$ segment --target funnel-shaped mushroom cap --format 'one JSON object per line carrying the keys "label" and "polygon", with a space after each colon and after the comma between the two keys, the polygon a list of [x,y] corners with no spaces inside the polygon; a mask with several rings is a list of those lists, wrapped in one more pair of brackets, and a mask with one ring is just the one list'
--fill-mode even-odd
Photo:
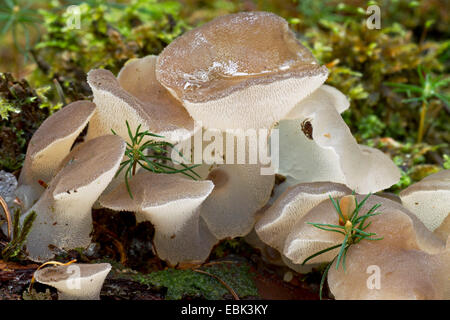
{"label": "funnel-shaped mushroom cap", "polygon": [[47,184],[56,173],[56,169],[69,152],[74,142],[83,129],[87,124],[94,113],[96,105],[88,101],[78,101],[70,104],[55,113],[45,120],[35,133],[29,143],[24,164],[19,179],[19,186],[15,194],[22,200],[25,210],[32,206],[44,191],[44,188],[37,181],[42,180]]}
{"label": "funnel-shaped mushroom cap", "polygon": [[[376,211],[382,214],[368,218],[371,224],[366,232],[375,232],[378,237],[385,237],[379,242],[389,248],[422,250],[428,253],[437,253],[443,250],[446,244],[425,228],[425,226],[411,212],[397,203],[388,199],[372,195],[366,202],[360,212],[360,216],[365,214],[372,207],[376,204],[381,204],[381,207]],[[337,213],[330,200],[325,200],[311,210],[301,219],[294,225],[293,230],[286,239],[285,245],[283,253],[294,263],[301,264],[306,258],[319,251],[338,244],[342,243],[344,236],[338,233],[321,230],[306,222],[332,224],[338,224],[339,218]],[[339,249],[335,249],[310,260],[309,263],[318,263],[331,261],[334,256],[338,253]],[[363,201],[363,196],[357,196],[359,202]]]}
{"label": "funnel-shaped mushroom cap", "polygon": [[214,190],[204,203],[202,209],[202,216],[205,220],[209,228],[216,237],[220,239],[231,237],[243,236],[249,233],[255,224],[257,211],[263,207],[269,199],[274,183],[274,175],[261,175],[261,166],[257,165],[237,164],[230,164],[228,165],[221,165],[210,172],[206,179],[211,180],[214,184]]}
{"label": "funnel-shaped mushroom cap", "polygon": [[443,170],[427,177],[403,190],[400,195],[403,205],[414,213],[425,225],[429,230],[433,231],[439,228],[444,240],[446,239],[450,233],[450,222],[444,223],[450,212],[450,170]]}
{"label": "funnel-shaped mushroom cap", "polygon": [[317,182],[315,183],[304,183],[288,188],[262,216],[255,226],[256,231],[261,240],[281,252],[283,251],[286,238],[292,231],[295,224],[314,207],[323,201],[329,199],[329,195],[334,198],[344,196],[353,192],[343,185],[339,184],[323,182]]}
{"label": "funnel-shaped mushroom cap", "polygon": [[144,58],[133,60],[126,64],[120,72],[118,79],[108,70],[99,69],[91,70],[88,74],[88,82],[92,89],[97,110],[89,125],[88,140],[97,136],[111,133],[111,128],[120,136],[127,140],[128,134],[125,122],[129,122],[132,132],[141,124],[141,131],[148,130],[153,133],[164,136],[167,141],[175,142],[190,135],[194,128],[194,122],[180,102],[173,98],[167,90],[159,84],[155,77],[155,68],[156,56],[148,56]]}
{"label": "funnel-shaped mushroom cap", "polygon": [[376,192],[385,189],[398,181],[400,177],[400,171],[390,159],[379,150],[357,144],[349,129],[340,115],[334,104],[316,103],[314,99],[307,99],[299,103],[303,106],[297,106],[295,114],[298,120],[282,120],[279,124],[280,174],[293,177],[298,183],[303,182],[328,181],[342,183],[358,193]]}
{"label": "funnel-shaped mushroom cap", "polygon": [[[450,254],[448,250],[441,253],[431,254],[414,249],[399,249],[390,241],[396,241],[396,238],[385,237],[382,241],[362,241],[358,244],[352,246],[348,251],[346,261],[346,271],[340,266],[336,271],[336,262],[331,267],[328,274],[328,282],[330,290],[337,300],[380,300],[413,299],[417,300],[432,299],[448,299],[446,292],[449,288]],[[390,232],[401,234],[405,232],[394,225]],[[396,218],[403,220],[404,216]]]}
{"label": "funnel-shaped mushroom cap", "polygon": [[220,17],[182,35],[165,48],[158,58],[156,70],[158,80],[175,96],[181,101],[195,120],[200,121],[208,128],[227,129],[268,128],[281,119],[294,107],[296,103],[317,89],[327,79],[328,69],[320,66],[309,50],[297,41],[293,32],[289,31],[287,22],[274,14],[265,12],[244,12]]}
{"label": "funnel-shaped mushroom cap", "polygon": [[131,198],[124,183],[120,185],[110,193],[101,197],[100,202],[102,206],[118,211],[134,211],[138,221],[150,221],[155,227],[155,234],[154,243],[158,256],[173,265],[182,262],[202,262],[206,259],[217,240],[210,232],[200,215],[200,208],[205,199],[212,191],[215,185],[210,181],[199,181],[189,180],[175,175],[165,174],[156,174],[142,170],[128,181],[133,198]]}
{"label": "funnel-shaped mushroom cap", "polygon": [[27,238],[26,244],[29,257],[36,261],[42,261],[51,258],[54,254],[49,247],[55,246],[64,249],[72,249],[89,245],[91,239],[89,235],[92,229],[91,207],[112,179],[119,166],[125,150],[125,143],[119,136],[107,135],[83,143],[74,148],[62,162],[59,173],[53,179],[39,200],[22,218],[23,220],[27,214],[33,211],[37,212],[37,217]]}
{"label": "funnel-shaped mushroom cap", "polygon": [[38,270],[34,274],[36,281],[53,287],[58,290],[58,300],[100,300],[100,292],[106,277],[111,269],[111,265],[108,263],[90,264],[79,264],[75,263],[64,266],[54,266]]}

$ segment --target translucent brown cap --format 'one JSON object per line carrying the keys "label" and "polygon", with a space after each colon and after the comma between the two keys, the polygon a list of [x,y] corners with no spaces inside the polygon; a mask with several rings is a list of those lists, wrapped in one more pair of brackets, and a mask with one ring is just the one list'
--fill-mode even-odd
{"label": "translucent brown cap", "polygon": [[289,30],[287,22],[282,18],[274,14],[266,12],[243,12],[217,18],[210,22],[200,27],[190,31],[175,40],[163,50],[159,57],[156,69],[158,80],[181,100],[197,103],[218,99],[256,84],[266,84],[293,77],[303,78],[328,73],[326,68],[320,66],[309,50],[297,41],[293,32]]}

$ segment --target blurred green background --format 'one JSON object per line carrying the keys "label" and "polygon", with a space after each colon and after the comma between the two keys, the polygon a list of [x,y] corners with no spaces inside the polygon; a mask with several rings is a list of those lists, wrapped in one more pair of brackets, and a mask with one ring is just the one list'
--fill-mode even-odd
{"label": "blurred green background", "polygon": [[[296,0],[201,1],[197,0],[171,1],[141,0],[119,1],[46,1],[0,0],[0,169],[16,173],[20,170],[28,142],[35,130],[48,115],[71,101],[91,98],[91,93],[86,81],[86,73],[92,68],[106,68],[116,73],[128,59],[158,53],[177,36],[218,16],[234,12],[259,10],[274,12],[287,20],[301,42],[309,48],[320,62],[329,68],[330,76],[327,82],[345,93],[351,99],[351,108],[342,115],[359,143],[377,147],[388,153],[403,172],[402,180],[390,190],[395,192],[431,173],[450,167],[449,149],[450,137],[449,70],[450,44],[449,35],[450,1],[444,0],[413,1],[401,0],[370,1]],[[368,5],[378,5],[381,10],[381,29],[371,29],[366,26]],[[69,29],[66,22],[72,18],[67,8],[76,4],[80,14],[80,29]]]}

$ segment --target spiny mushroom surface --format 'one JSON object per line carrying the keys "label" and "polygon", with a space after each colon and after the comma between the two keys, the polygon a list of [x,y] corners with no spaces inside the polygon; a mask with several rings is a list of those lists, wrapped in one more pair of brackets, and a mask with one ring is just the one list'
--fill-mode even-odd
{"label": "spiny mushroom surface", "polygon": [[105,207],[118,211],[134,211],[138,221],[150,221],[155,227],[154,245],[159,257],[172,265],[180,263],[201,263],[208,257],[212,248],[218,241],[210,231],[200,214],[202,204],[215,187],[211,181],[199,181],[189,180],[176,175],[164,174],[157,174],[141,170],[128,181],[133,198],[131,198],[124,183],[100,198],[100,203]]}
{"label": "spiny mushroom surface", "polygon": [[400,171],[390,159],[379,150],[357,144],[349,129],[339,113],[348,107],[345,97],[335,89],[326,87],[316,91],[312,95],[301,101],[287,117],[287,119],[279,122],[280,167],[278,173],[293,178],[293,183],[323,181],[342,183],[358,193],[376,192],[389,187],[400,179]]}
{"label": "spiny mushroom surface", "polygon": [[55,113],[45,120],[32,137],[29,143],[23,167],[18,182],[18,187],[16,194],[23,204],[25,210],[29,209],[44,191],[44,189],[38,180],[48,183],[56,173],[57,168],[70,151],[71,147],[78,136],[88,123],[94,113],[96,107],[94,103],[87,101],[78,101],[70,104]]}
{"label": "spiny mushroom surface", "polygon": [[109,135],[96,138],[78,145],[70,152],[60,165],[59,172],[50,182],[40,199],[21,218],[23,222],[27,215],[33,211],[38,214],[26,242],[26,247],[29,258],[35,261],[43,261],[53,257],[54,253],[50,247],[54,246],[63,249],[70,249],[88,246],[91,240],[92,222],[91,207],[112,179],[118,168],[125,149],[125,143],[119,136]]}
{"label": "spiny mushroom surface", "polygon": [[450,220],[449,216],[450,210],[450,170],[443,170],[434,174],[428,176],[400,192],[400,197],[403,205],[414,213],[425,225],[429,230],[437,232],[444,241],[450,234]]}
{"label": "spiny mushroom surface", "polygon": [[48,285],[57,289],[58,293],[58,300],[100,300],[100,292],[106,277],[111,269],[111,265],[108,263],[90,264],[82,264],[75,263],[68,265],[47,267],[36,271],[34,275],[36,280],[40,283]]}
{"label": "spiny mushroom surface", "polygon": [[331,266],[328,275],[328,284],[331,292],[337,300],[349,300],[356,299],[363,300],[386,299],[413,299],[424,300],[450,298],[445,294],[449,290],[450,252],[448,247],[440,252],[433,254],[420,250],[421,245],[410,217],[399,211],[390,211],[387,217],[385,212],[381,215],[371,218],[372,223],[366,231],[375,232],[380,236],[384,236],[382,240],[376,241],[363,241],[350,247],[346,259],[346,271],[342,267],[336,268],[335,263]]}
{"label": "spiny mushroom surface", "polygon": [[283,118],[297,103],[319,87],[327,79],[328,71],[325,66],[320,66],[309,50],[297,41],[293,32],[289,30],[287,21],[276,15],[266,12],[244,12],[220,17],[186,33],[175,40],[165,48],[158,58],[156,69],[157,78],[186,108],[195,121],[201,121],[206,128],[227,129],[270,128],[276,122]]}
{"label": "spiny mushroom surface", "polygon": [[88,74],[88,83],[92,89],[97,109],[90,123],[87,138],[89,139],[106,134],[110,134],[112,129],[125,140],[130,139],[124,122],[128,121],[133,133],[140,124],[143,131],[148,130],[153,133],[164,136],[166,141],[176,142],[191,135],[194,128],[194,122],[182,105],[155,79],[155,71],[156,56],[148,56],[141,59],[136,59],[129,62],[123,67],[117,79],[109,70],[99,69],[91,70]]}
{"label": "spiny mushroom surface", "polygon": [[305,183],[290,187],[276,200],[274,204],[267,209],[261,216],[255,227],[256,232],[262,241],[281,252],[283,252],[287,236],[291,233],[295,224],[314,207],[323,201],[328,199],[330,195],[333,198],[343,196],[352,192],[349,188],[341,184],[322,182],[316,182],[314,183]]}

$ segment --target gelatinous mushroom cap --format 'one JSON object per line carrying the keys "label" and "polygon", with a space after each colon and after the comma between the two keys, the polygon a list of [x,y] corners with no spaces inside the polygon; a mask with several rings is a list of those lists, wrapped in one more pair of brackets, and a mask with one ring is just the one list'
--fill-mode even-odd
{"label": "gelatinous mushroom cap", "polygon": [[96,107],[94,103],[87,101],[78,101],[70,104],[56,112],[44,121],[34,134],[29,143],[24,164],[19,179],[19,185],[16,194],[23,203],[26,210],[41,196],[45,189],[39,184],[39,179],[47,184],[56,173],[56,169],[69,152],[75,140],[89,121],[94,113]]}
{"label": "gelatinous mushroom cap", "polygon": [[157,78],[171,93],[181,101],[196,121],[201,121],[205,127],[223,129],[271,127],[275,122],[281,119],[302,99],[318,88],[327,79],[328,71],[325,66],[320,66],[309,50],[297,41],[293,32],[289,30],[287,21],[276,15],[266,12],[244,12],[220,17],[182,35],[165,48],[158,58],[156,70]]}
{"label": "gelatinous mushroom cap", "polygon": [[212,170],[206,178],[210,180],[214,183],[215,187],[212,193],[205,201],[202,208],[202,215],[210,229],[217,238],[221,239],[231,237],[243,236],[249,233],[252,229],[256,220],[255,213],[266,204],[269,199],[274,183],[274,175],[261,175],[261,166],[257,165],[237,164],[230,164],[228,165],[220,165],[216,168]]}
{"label": "gelatinous mushroom cap", "polygon": [[300,118],[293,120],[283,120],[279,122],[280,167],[278,173],[294,178],[298,183],[303,182],[328,181],[342,183],[358,193],[376,192],[389,187],[400,179],[400,171],[387,155],[383,154],[380,150],[357,144],[348,127],[340,115],[334,104],[318,103],[306,99],[301,102],[301,107],[297,106],[295,116]]}
{"label": "gelatinous mushroom cap", "polygon": [[[400,249],[393,247],[393,243],[386,243],[390,240],[386,238],[380,241],[362,241],[349,249],[346,259],[346,271],[340,266],[337,270],[334,262],[328,273],[328,284],[331,292],[336,300],[401,300],[412,299],[416,300],[449,299],[446,292],[449,288],[449,280],[450,250],[434,254],[430,254],[416,249]],[[391,232],[403,233],[405,231],[395,229]],[[392,223],[397,222],[392,219]]]}
{"label": "gelatinous mushroom cap", "polygon": [[213,190],[214,186],[211,181],[199,181],[189,180],[176,175],[164,174],[157,174],[142,170],[128,181],[133,198],[131,198],[124,183],[99,199],[102,206],[118,211],[134,211],[138,221],[150,221],[155,227],[155,234],[154,243],[158,256],[172,264],[194,262],[202,262],[206,259],[217,240],[210,232],[200,215],[200,209],[203,202]]}
{"label": "gelatinous mushroom cap", "polygon": [[92,229],[91,209],[93,204],[111,181],[119,166],[125,150],[125,143],[119,136],[109,135],[99,137],[76,146],[61,163],[59,172],[50,182],[47,188],[39,200],[20,218],[24,220],[26,215],[33,211],[37,212],[37,217],[28,236],[26,245],[29,257],[35,261],[43,261],[53,257],[54,253],[49,247],[57,247],[63,249],[72,249],[89,245],[91,239],[89,235]]}
{"label": "gelatinous mushroom cap", "polygon": [[313,183],[305,183],[290,187],[276,200],[274,204],[265,211],[255,226],[255,230],[262,241],[281,252],[283,251],[286,239],[292,231],[295,224],[314,207],[323,201],[329,199],[329,196],[338,197],[353,193],[350,189],[341,184],[322,182],[317,182]]}
{"label": "gelatinous mushroom cap", "polygon": [[[438,238],[426,228],[420,220],[411,212],[397,203],[388,199],[372,195],[366,202],[360,212],[360,215],[364,215],[370,208],[376,204],[381,204],[381,207],[376,211],[382,213],[370,218],[371,225],[368,227],[367,232],[375,232],[378,237],[385,237],[380,242],[387,247],[407,250],[422,250],[428,253],[433,254],[441,252],[445,247],[445,243]],[[321,230],[307,223],[308,222],[316,223],[335,224],[339,224],[339,218],[337,213],[330,200],[325,200],[312,209],[301,219],[294,225],[293,230],[288,236],[285,242],[284,255],[296,264],[301,264],[306,258],[319,251],[332,246],[342,243],[343,239],[342,234]],[[309,261],[309,263],[316,263],[329,262],[338,253],[339,249],[335,249],[314,258]],[[363,199],[363,196],[358,195],[357,198],[360,203]]]}
{"label": "gelatinous mushroom cap", "polygon": [[413,212],[425,225],[429,230],[434,231],[438,228],[442,238],[445,241],[450,234],[450,221],[448,217],[450,212],[450,170],[443,170],[441,171],[426,177],[420,181],[410,186],[401,192],[400,195],[401,200],[404,206]]}
{"label": "gelatinous mushroom cap", "polygon": [[339,90],[331,86],[324,84],[312,93],[307,97],[298,103],[287,115],[284,119],[298,119],[304,117],[303,112],[303,108],[306,107],[313,109],[319,109],[321,105],[326,104],[334,107],[338,113],[341,113],[348,109],[350,105],[348,98]]}
{"label": "gelatinous mushroom cap", "polygon": [[148,56],[144,58],[132,60],[123,67],[117,79],[110,71],[102,69],[91,70],[88,74],[88,82],[92,89],[94,96],[94,101],[98,107],[89,127],[88,139],[98,136],[111,133],[111,128],[124,139],[128,139],[128,134],[125,122],[129,122],[132,132],[141,124],[141,131],[148,130],[153,133],[164,136],[167,141],[176,142],[189,136],[194,129],[194,122],[180,102],[173,98],[167,90],[156,81],[155,74],[155,68],[156,56]]}
{"label": "gelatinous mushroom cap", "polygon": [[90,264],[80,264],[74,263],[66,266],[53,266],[38,270],[34,274],[36,281],[56,288],[58,292],[58,300],[100,300],[100,292],[104,281],[111,269],[111,265],[108,263]]}

